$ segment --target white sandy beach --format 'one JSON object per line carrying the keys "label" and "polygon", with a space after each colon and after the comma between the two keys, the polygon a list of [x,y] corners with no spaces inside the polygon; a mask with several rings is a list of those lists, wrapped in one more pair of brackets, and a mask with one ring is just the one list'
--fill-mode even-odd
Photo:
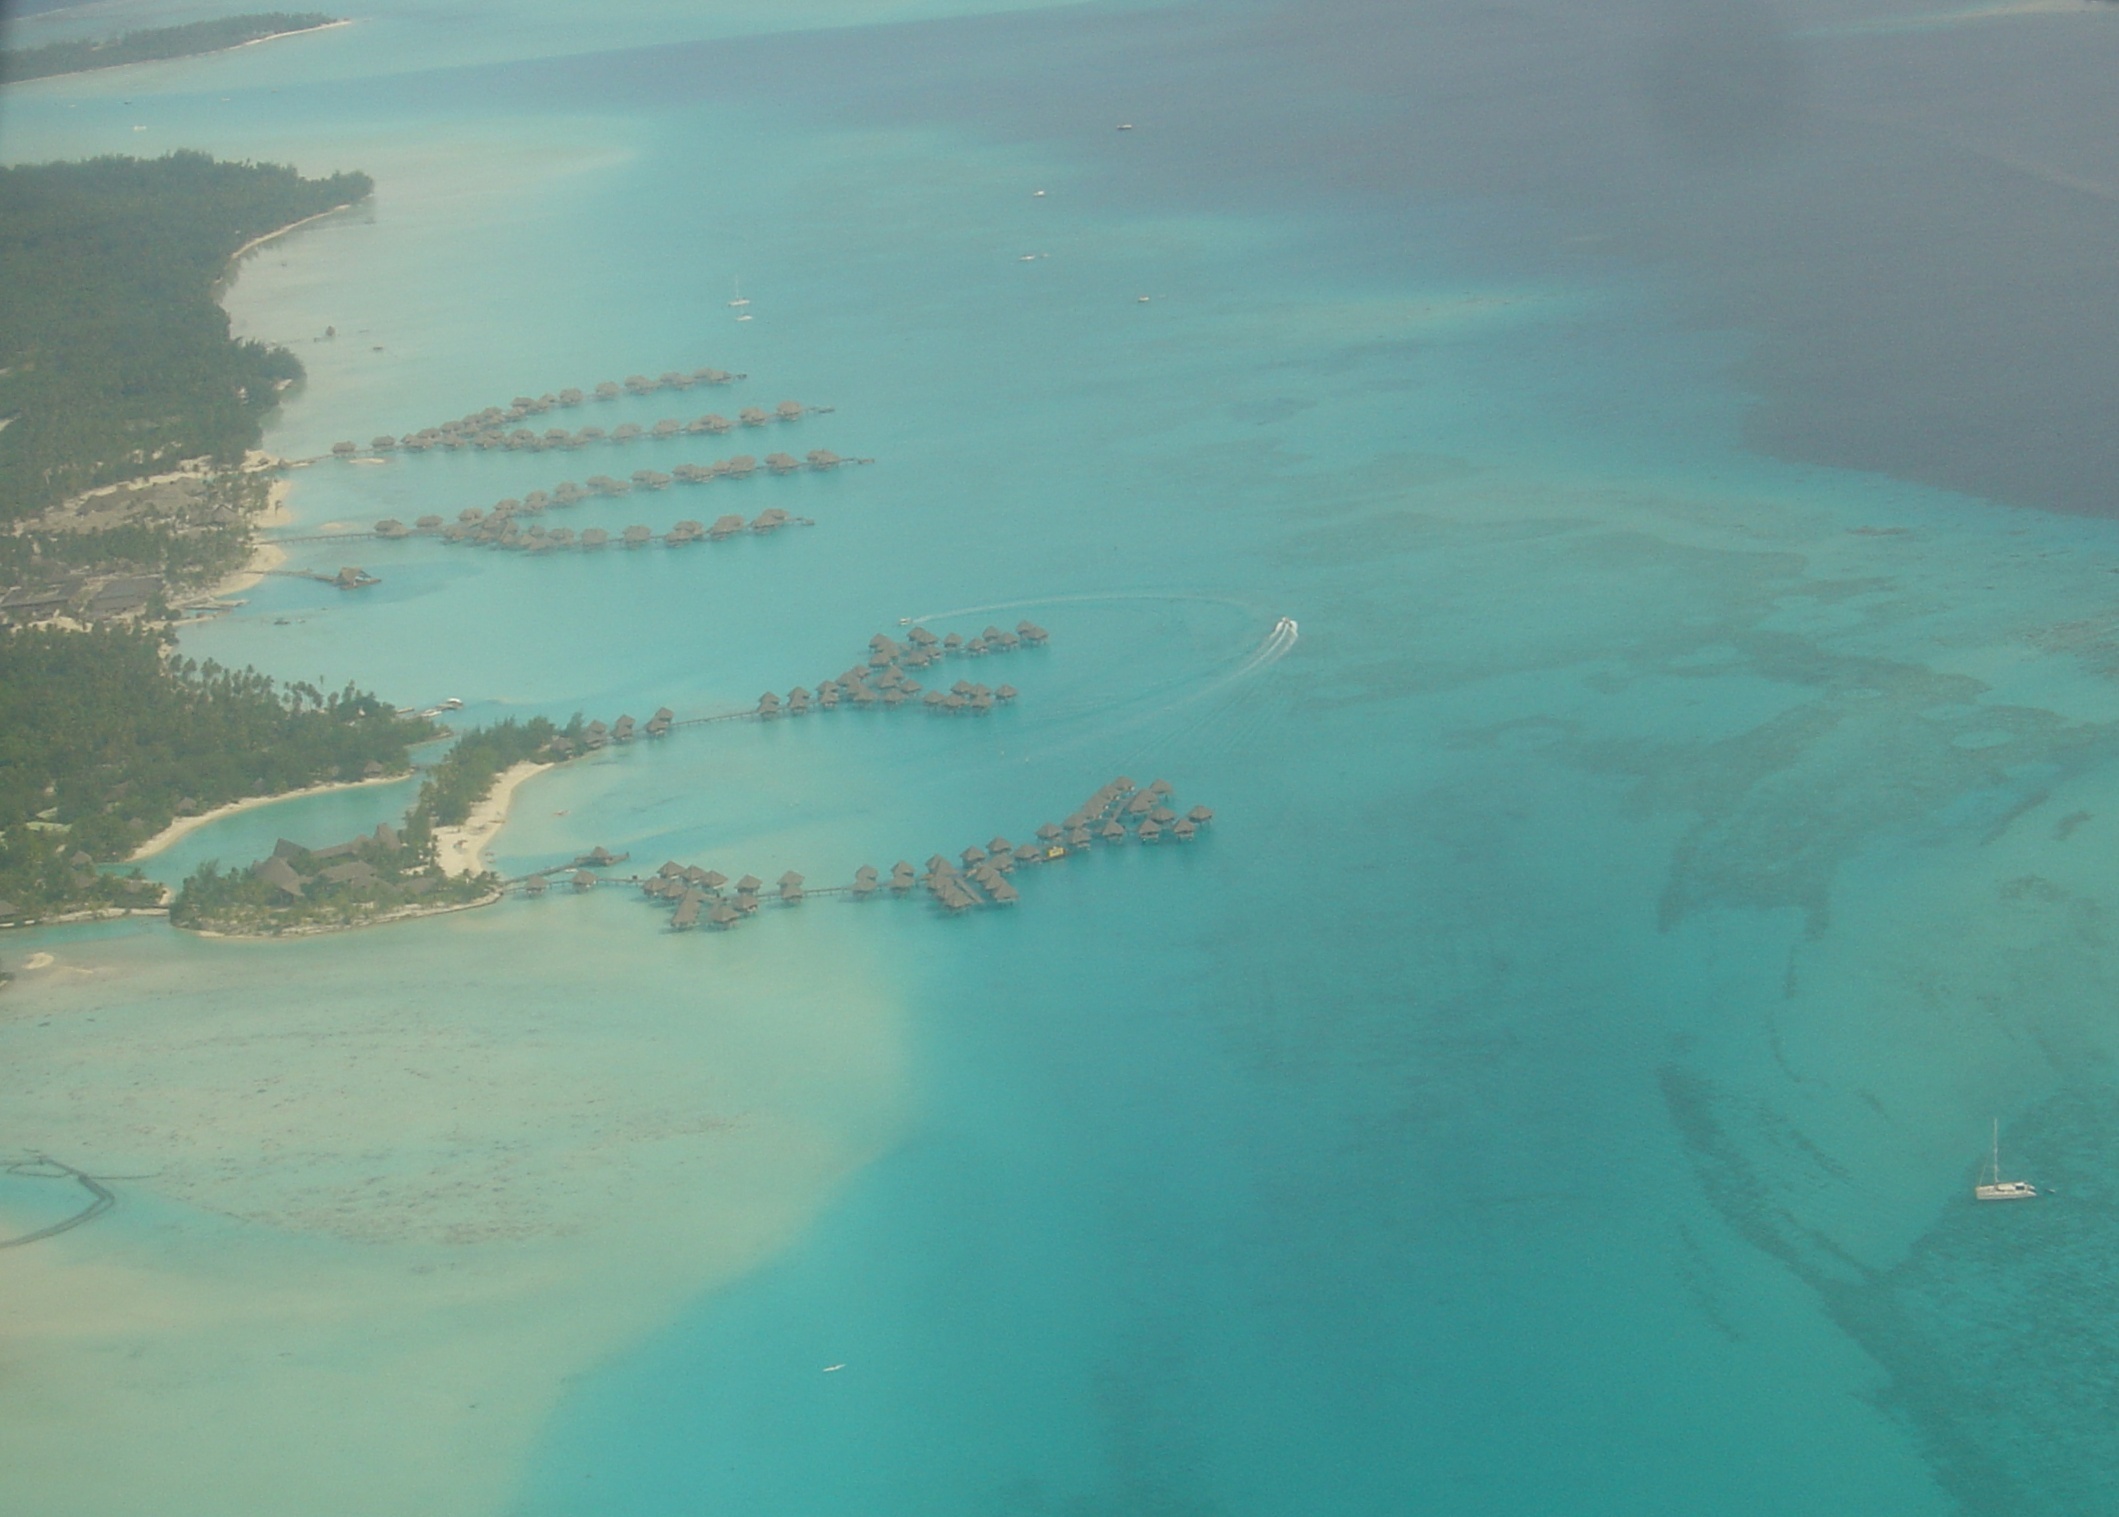
{"label": "white sandy beach", "polygon": [[486,854],[504,828],[516,789],[548,766],[524,760],[500,774],[488,795],[473,808],[464,825],[437,827],[434,832],[439,862],[445,873],[453,876],[473,873],[486,867]]}
{"label": "white sandy beach", "polygon": [[320,794],[402,782],[407,776],[400,774],[353,781],[324,783],[277,795],[245,798],[194,816],[178,818],[135,850],[127,861],[134,862],[153,856],[201,827],[234,814]]}

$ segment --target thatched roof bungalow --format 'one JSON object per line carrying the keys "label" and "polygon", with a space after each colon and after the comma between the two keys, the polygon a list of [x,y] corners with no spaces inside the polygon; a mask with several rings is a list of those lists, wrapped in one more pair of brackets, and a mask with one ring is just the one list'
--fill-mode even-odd
{"label": "thatched roof bungalow", "polygon": [[705,899],[699,892],[686,892],[680,901],[672,917],[672,929],[683,931],[695,928],[700,918]]}
{"label": "thatched roof bungalow", "polygon": [[713,927],[725,930],[735,925],[740,915],[726,899],[716,901],[707,913],[707,919]]}
{"label": "thatched roof bungalow", "polygon": [[1204,805],[1196,805],[1187,814],[1187,819],[1197,826],[1203,827],[1213,820],[1214,814],[1211,809]]}
{"label": "thatched roof bungalow", "polygon": [[805,413],[806,408],[800,403],[790,400],[784,400],[775,407],[775,414],[780,421],[789,421],[800,419]]}
{"label": "thatched roof bungalow", "polygon": [[585,892],[593,889],[597,882],[593,874],[584,869],[575,871],[571,878],[572,888],[578,892]]}
{"label": "thatched roof bungalow", "polygon": [[738,421],[745,426],[761,426],[767,424],[772,418],[762,409],[755,407],[745,407],[738,412]]}
{"label": "thatched roof bungalow", "polygon": [[780,897],[783,902],[791,904],[801,901],[804,895],[803,887],[804,877],[795,871],[789,870],[781,876],[778,882]]}

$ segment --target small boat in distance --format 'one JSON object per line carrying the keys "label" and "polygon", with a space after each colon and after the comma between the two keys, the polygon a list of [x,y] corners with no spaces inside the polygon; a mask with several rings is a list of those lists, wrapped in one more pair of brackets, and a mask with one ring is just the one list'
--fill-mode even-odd
{"label": "small boat in distance", "polygon": [[751,302],[740,294],[740,278],[734,281],[734,297],[727,304],[732,308],[740,308],[745,307]]}
{"label": "small boat in distance", "polygon": [[1998,1118],[1994,1120],[1993,1144],[1989,1165],[1983,1169],[1980,1183],[1975,1184],[1974,1194],[1977,1201],[2009,1201],[2035,1198],[2039,1193],[2030,1182],[2021,1180],[2004,1181],[2001,1177],[1998,1148]]}

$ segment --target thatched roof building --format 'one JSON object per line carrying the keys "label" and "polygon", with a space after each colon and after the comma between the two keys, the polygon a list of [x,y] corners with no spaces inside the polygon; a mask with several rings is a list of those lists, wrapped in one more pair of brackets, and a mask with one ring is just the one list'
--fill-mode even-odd
{"label": "thatched roof building", "polygon": [[707,913],[707,920],[715,927],[724,930],[733,926],[739,919],[739,913],[726,899],[716,901]]}
{"label": "thatched roof building", "polygon": [[571,877],[572,887],[578,892],[584,892],[592,889],[597,882],[595,876],[586,870],[577,870]]}
{"label": "thatched roof building", "polygon": [[1204,826],[1213,820],[1214,814],[1211,809],[1204,805],[1196,805],[1187,814],[1187,820],[1198,826]]}

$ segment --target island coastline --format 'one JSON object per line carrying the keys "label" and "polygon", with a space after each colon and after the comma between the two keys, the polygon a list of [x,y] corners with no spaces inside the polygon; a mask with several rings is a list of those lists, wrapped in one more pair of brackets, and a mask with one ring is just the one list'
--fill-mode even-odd
{"label": "island coastline", "polygon": [[463,824],[438,826],[433,830],[437,861],[445,874],[453,877],[482,872],[484,856],[506,827],[516,790],[529,779],[554,766],[525,759],[502,772]]}
{"label": "island coastline", "polygon": [[198,829],[232,815],[287,801],[329,793],[399,783],[409,778],[409,774],[394,774],[349,781],[332,781],[271,795],[247,797],[192,816],[178,818],[131,853],[125,862],[135,863],[158,854]]}

